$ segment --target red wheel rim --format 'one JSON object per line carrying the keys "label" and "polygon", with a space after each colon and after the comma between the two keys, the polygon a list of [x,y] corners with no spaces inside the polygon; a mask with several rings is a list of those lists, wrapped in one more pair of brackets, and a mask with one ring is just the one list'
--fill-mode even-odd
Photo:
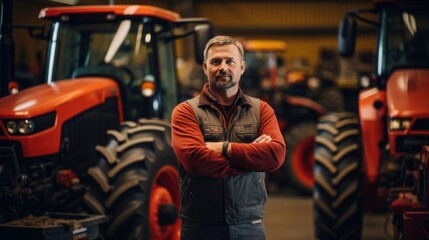
{"label": "red wheel rim", "polygon": [[174,203],[177,209],[179,209],[178,173],[177,169],[171,166],[163,166],[157,174],[153,183],[150,197],[149,210],[149,221],[152,239],[155,240],[180,240],[180,219],[175,224],[168,226],[159,226],[158,212],[159,206],[166,203]]}
{"label": "red wheel rim", "polygon": [[307,188],[312,188],[314,183],[313,169],[314,161],[314,151],[315,137],[311,136],[303,139],[297,144],[293,153],[291,166],[294,173],[297,181],[302,185]]}

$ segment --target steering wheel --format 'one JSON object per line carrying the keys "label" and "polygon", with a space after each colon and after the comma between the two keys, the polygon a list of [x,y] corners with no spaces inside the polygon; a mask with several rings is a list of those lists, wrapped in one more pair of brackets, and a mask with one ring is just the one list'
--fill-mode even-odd
{"label": "steering wheel", "polygon": [[135,80],[135,75],[133,71],[129,67],[125,65],[117,66],[111,65],[118,69],[122,71],[124,73],[125,77],[122,78],[123,81],[126,86],[132,86]]}
{"label": "steering wheel", "polygon": [[[135,80],[135,75],[133,71],[127,66],[123,64],[115,64],[111,62],[107,63],[103,61],[99,63],[99,66],[103,67],[104,66],[113,70],[117,73],[113,74],[116,76],[115,78],[120,81],[122,81],[123,84],[128,87],[132,85]],[[120,70],[121,71],[116,71],[116,70]]]}

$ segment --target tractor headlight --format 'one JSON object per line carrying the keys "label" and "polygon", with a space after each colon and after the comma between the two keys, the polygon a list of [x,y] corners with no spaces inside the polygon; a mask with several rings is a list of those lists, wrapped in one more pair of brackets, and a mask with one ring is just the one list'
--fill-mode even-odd
{"label": "tractor headlight", "polygon": [[3,124],[5,125],[7,130],[10,135],[29,135],[37,133],[47,129],[55,125],[56,112],[52,112],[50,113],[44,114],[36,117],[24,119],[10,119],[2,120]]}
{"label": "tractor headlight", "polygon": [[29,119],[27,119],[19,121],[18,126],[19,133],[23,134],[24,135],[30,134],[34,132],[34,123],[33,121]]}
{"label": "tractor headlight", "polygon": [[362,88],[366,88],[370,87],[371,83],[371,80],[369,76],[368,75],[364,75],[359,78],[359,83]]}
{"label": "tractor headlight", "polygon": [[13,134],[17,133],[18,129],[18,125],[15,121],[11,120],[10,122],[9,120],[6,124],[6,127],[9,134],[13,135]]}
{"label": "tractor headlight", "polygon": [[406,130],[410,126],[411,120],[412,119],[410,119],[392,118],[390,121],[389,130]]}

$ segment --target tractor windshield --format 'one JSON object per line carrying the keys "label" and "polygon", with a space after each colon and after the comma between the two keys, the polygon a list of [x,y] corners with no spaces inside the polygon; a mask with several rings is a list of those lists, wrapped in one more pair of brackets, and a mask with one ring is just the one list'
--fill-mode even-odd
{"label": "tractor windshield", "polygon": [[[157,35],[165,30],[162,24],[157,25],[153,23],[145,24],[141,21],[134,21],[128,19],[112,22],[111,21],[90,23],[86,22],[63,23],[57,22],[53,23],[51,33],[46,73],[46,81],[50,82],[59,80],[72,78],[77,69],[84,67],[99,66],[105,64],[111,65],[120,68],[125,68],[132,76],[135,80],[142,79],[148,74],[155,75],[156,57],[153,50],[156,45]],[[126,85],[131,77],[129,76],[124,80]]]}
{"label": "tractor windshield", "polygon": [[381,30],[379,38],[378,59],[377,74],[380,76],[387,76],[394,70],[400,68],[416,68],[429,67],[429,16],[427,13],[427,9],[415,9],[411,10],[399,9],[386,9],[381,15]]}
{"label": "tractor windshield", "polygon": [[[46,65],[46,82],[50,83],[56,81],[81,77],[107,77],[115,80],[124,92],[125,99],[123,104],[130,113],[126,113],[127,119],[135,120],[140,117],[159,116],[169,120],[172,109],[177,103],[177,90],[174,51],[173,32],[171,27],[163,22],[146,17],[147,18],[119,19],[111,21],[103,21],[91,22],[74,19],[68,22],[52,22]],[[156,83],[155,93],[148,99],[141,87],[143,83],[149,81]]]}

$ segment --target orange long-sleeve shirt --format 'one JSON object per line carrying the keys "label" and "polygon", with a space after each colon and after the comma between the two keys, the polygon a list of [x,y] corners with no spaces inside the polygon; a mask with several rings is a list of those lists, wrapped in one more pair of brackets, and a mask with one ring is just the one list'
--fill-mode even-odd
{"label": "orange long-sleeve shirt", "polygon": [[188,103],[183,102],[176,106],[172,114],[172,145],[177,158],[180,163],[190,174],[194,175],[218,178],[239,174],[249,171],[269,172],[278,169],[284,162],[286,151],[286,144],[279,128],[276,116],[273,109],[265,101],[260,101],[260,128],[259,135],[266,134],[272,136],[272,141],[265,143],[231,143],[231,155],[230,160],[217,152],[206,147],[203,135],[198,124],[192,107]]}

